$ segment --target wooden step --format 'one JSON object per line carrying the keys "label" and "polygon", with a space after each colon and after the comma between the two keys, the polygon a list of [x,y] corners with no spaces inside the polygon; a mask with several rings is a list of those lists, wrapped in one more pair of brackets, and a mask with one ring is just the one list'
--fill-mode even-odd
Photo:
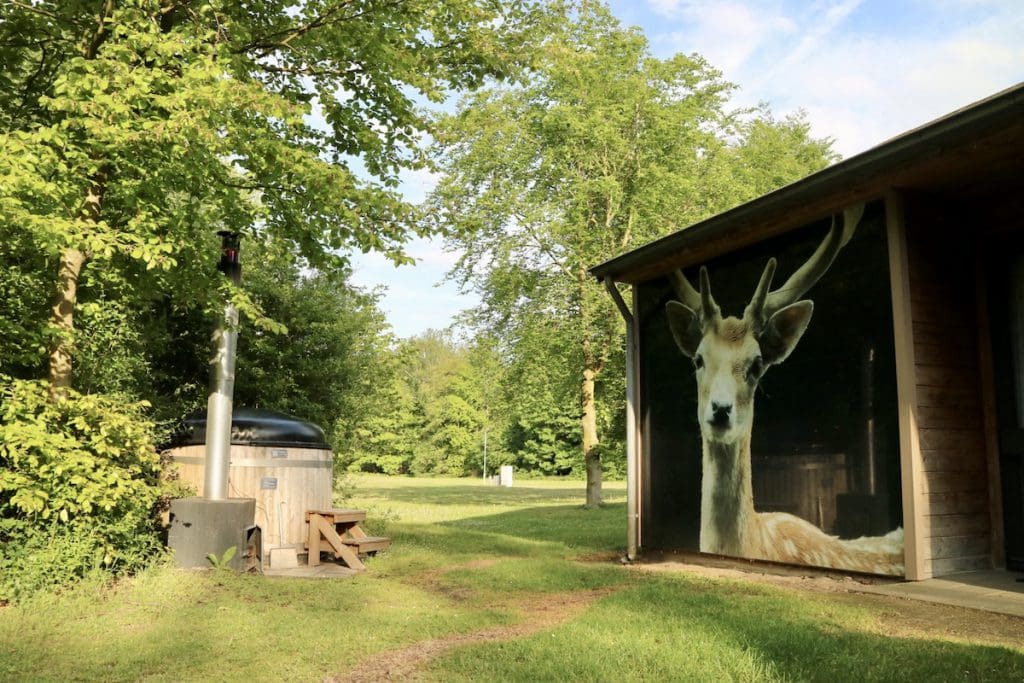
{"label": "wooden step", "polygon": [[361,537],[346,537],[341,540],[345,545],[355,548],[357,553],[361,554],[374,553],[388,548],[391,542],[389,537],[366,536]]}

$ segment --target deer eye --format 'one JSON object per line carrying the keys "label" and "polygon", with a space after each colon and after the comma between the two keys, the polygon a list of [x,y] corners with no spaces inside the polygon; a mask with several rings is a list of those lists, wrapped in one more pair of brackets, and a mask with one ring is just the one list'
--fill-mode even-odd
{"label": "deer eye", "polygon": [[698,371],[704,367],[704,361],[703,357],[699,354],[694,357],[693,362],[695,367]]}
{"label": "deer eye", "polygon": [[764,369],[763,361],[761,357],[756,357],[751,361],[747,371],[748,377],[751,381],[755,381],[759,379]]}

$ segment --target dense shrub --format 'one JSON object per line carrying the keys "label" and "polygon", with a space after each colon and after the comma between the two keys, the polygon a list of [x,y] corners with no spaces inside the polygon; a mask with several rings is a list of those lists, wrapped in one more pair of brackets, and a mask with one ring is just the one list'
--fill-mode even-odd
{"label": "dense shrub", "polygon": [[0,599],[17,598],[50,586],[64,585],[98,571],[114,575],[137,570],[161,551],[154,513],[163,491],[160,460],[153,442],[153,424],[145,417],[145,403],[130,403],[111,396],[79,394],[69,390],[67,397],[55,401],[49,399],[45,383],[0,378]]}

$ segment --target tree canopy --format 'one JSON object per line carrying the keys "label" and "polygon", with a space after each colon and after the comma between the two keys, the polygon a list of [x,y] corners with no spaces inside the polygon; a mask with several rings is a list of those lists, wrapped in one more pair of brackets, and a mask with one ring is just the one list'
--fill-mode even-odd
{"label": "tree canopy", "polygon": [[[812,139],[802,114],[776,120],[766,107],[738,110],[728,105],[734,86],[697,54],[655,58],[641,32],[621,26],[601,3],[521,0],[10,0],[0,10],[0,296],[0,568],[18,575],[0,588],[0,599],[18,591],[19,569],[46,565],[51,539],[75,560],[74,573],[140,566],[157,545],[152,512],[170,491],[155,450],[177,420],[204,402],[210,330],[228,300],[245,313],[235,403],[289,411],[326,428],[335,447],[337,467],[393,473],[474,475],[508,462],[533,473],[588,475],[588,505],[599,505],[601,476],[622,471],[624,440],[622,323],[606,292],[586,274],[597,263],[816,170],[834,158],[829,141]],[[396,341],[378,306],[378,293],[352,286],[348,258],[355,250],[380,252],[397,264],[409,263],[402,246],[413,235],[442,234],[460,257],[450,277],[480,294],[482,304],[467,316],[472,338],[437,331]],[[216,273],[218,230],[241,233],[245,277],[240,287]],[[403,171],[439,169],[442,179],[427,202],[414,208],[398,192]]]}
{"label": "tree canopy", "polygon": [[155,288],[197,298],[205,295],[218,228],[240,232],[252,238],[286,240],[312,267],[331,268],[344,261],[346,249],[379,250],[398,262],[407,260],[400,247],[417,228],[407,205],[395,191],[399,171],[424,165],[418,143],[431,124],[416,98],[438,101],[451,89],[470,87],[511,70],[524,14],[516,1],[500,4],[482,0],[411,0],[398,3],[351,0],[312,0],[294,5],[273,0],[228,1],[166,0],[62,0],[58,2],[9,2],[0,7],[0,51],[6,64],[0,86],[0,220],[5,238],[22,236],[49,261],[55,288],[49,344],[51,384],[70,385],[77,281],[87,263],[111,272],[159,271],[145,278]]}
{"label": "tree canopy", "polygon": [[[833,158],[827,141],[812,140],[800,117],[776,121],[764,110],[731,110],[727,101],[734,87],[698,55],[655,58],[640,31],[623,27],[601,4],[584,2],[555,10],[524,83],[492,85],[465,97],[457,111],[440,122],[436,154],[444,175],[429,204],[430,214],[447,233],[449,246],[461,255],[452,277],[482,297],[475,319],[479,329],[498,336],[511,361],[522,366],[522,376],[540,375],[555,386],[574,387],[590,505],[600,504],[601,457],[597,392],[610,362],[621,368],[623,324],[605,291],[587,275],[588,267],[825,166]],[[783,148],[783,165],[774,157]]]}
{"label": "tree canopy", "polygon": [[[320,422],[342,448],[359,441],[355,428],[381,408],[378,382],[387,385],[391,338],[373,295],[348,284],[348,255],[355,250],[381,252],[397,264],[410,261],[401,250],[407,238],[425,229],[397,190],[400,173],[429,163],[421,147],[433,127],[426,103],[516,72],[531,14],[519,0],[303,0],[13,0],[0,4],[0,294],[0,431],[0,570],[39,571],[43,581],[63,574],[48,567],[58,543],[63,556],[81,559],[69,576],[99,568],[136,567],[157,544],[152,505],[169,493],[160,477],[156,447],[172,422],[203,401],[212,321],[228,296],[258,327],[243,334],[237,401],[274,407]],[[247,277],[239,289],[216,273],[219,229],[242,233]],[[5,599],[19,579],[16,571],[0,581],[0,599]],[[96,491],[96,481],[122,488]]]}

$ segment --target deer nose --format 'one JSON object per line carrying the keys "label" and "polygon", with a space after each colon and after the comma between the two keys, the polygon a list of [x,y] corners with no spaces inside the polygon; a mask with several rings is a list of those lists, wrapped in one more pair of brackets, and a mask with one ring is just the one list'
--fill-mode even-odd
{"label": "deer nose", "polygon": [[732,408],[732,404],[723,404],[712,401],[711,408],[711,417],[709,420],[710,425],[717,428],[724,428],[730,426]]}

